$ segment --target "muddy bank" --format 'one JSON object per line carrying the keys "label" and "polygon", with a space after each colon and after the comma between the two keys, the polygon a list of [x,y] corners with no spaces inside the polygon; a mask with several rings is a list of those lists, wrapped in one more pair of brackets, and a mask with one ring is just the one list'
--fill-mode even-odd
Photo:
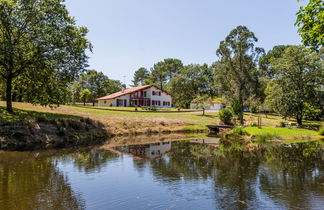
{"label": "muddy bank", "polygon": [[79,119],[49,120],[40,118],[32,121],[19,121],[2,123],[0,126],[0,150],[30,150],[43,149],[60,148],[78,146],[82,146],[98,144],[103,142],[111,135],[100,122],[94,121],[90,119]]}
{"label": "muddy bank", "polygon": [[110,142],[113,137],[119,137],[131,139],[135,137],[138,139],[152,138],[152,136],[156,136],[163,135],[167,136],[174,135],[184,135],[190,133],[206,133],[208,129],[186,129],[186,127],[181,124],[170,124],[158,122],[148,122],[144,123],[129,121],[123,121],[122,126],[114,121],[110,122],[103,122],[92,120],[88,118],[72,119],[55,119],[37,118],[37,120],[4,122],[0,124],[0,150],[15,150],[20,151],[46,149],[61,148],[65,148],[79,146],[97,145],[106,142]]}

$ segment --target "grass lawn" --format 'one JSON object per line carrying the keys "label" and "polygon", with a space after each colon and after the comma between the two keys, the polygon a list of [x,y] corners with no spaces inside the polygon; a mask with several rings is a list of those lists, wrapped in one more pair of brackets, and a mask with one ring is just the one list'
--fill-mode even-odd
{"label": "grass lawn", "polygon": [[245,130],[251,135],[269,135],[278,136],[279,138],[286,139],[301,139],[299,140],[306,139],[316,139],[320,138],[317,131],[309,130],[305,129],[291,128],[271,127],[263,127],[260,129],[256,127],[246,127]]}
{"label": "grass lawn", "polygon": [[[41,117],[52,119],[55,118],[62,118],[67,119],[84,117],[99,121],[104,124],[111,133],[119,134],[142,133],[155,133],[163,131],[192,130],[199,130],[206,129],[206,125],[211,124],[217,124],[219,120],[217,112],[206,112],[206,116],[202,116],[202,112],[156,112],[130,112],[126,109],[135,109],[133,108],[125,108],[125,111],[117,111],[96,109],[78,106],[62,106],[52,109],[48,107],[36,106],[26,103],[13,103],[16,112],[13,115],[9,114],[5,111],[5,102],[0,102],[0,122],[26,120],[32,120]],[[262,118],[262,125],[267,127],[260,129],[253,127],[248,127],[247,130],[252,134],[259,132],[277,132],[278,135],[283,136],[291,136],[308,135],[312,136],[317,132],[301,129],[273,128],[269,126],[278,126],[282,122],[293,122],[288,120],[284,120],[279,116],[274,115],[256,114],[245,113],[245,118],[248,123],[256,123],[259,116]],[[323,122],[310,122],[305,122],[305,124],[323,124]]]}

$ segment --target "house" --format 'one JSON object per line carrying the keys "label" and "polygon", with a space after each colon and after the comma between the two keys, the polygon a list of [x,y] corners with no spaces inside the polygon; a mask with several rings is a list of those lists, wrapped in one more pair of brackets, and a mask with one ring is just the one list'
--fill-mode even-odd
{"label": "house", "polygon": [[[219,111],[227,107],[225,102],[223,98],[215,98],[211,99],[211,102],[207,103],[205,104],[207,104],[205,108],[205,110],[208,110]],[[190,103],[190,109],[195,109],[200,108],[196,106],[198,105],[194,103]]]}
{"label": "house", "polygon": [[129,88],[97,99],[95,100],[98,102],[98,106],[113,107],[135,107],[150,106],[154,106],[158,108],[172,108],[172,96],[166,92],[160,89],[153,85],[144,85],[146,86],[141,86]]}

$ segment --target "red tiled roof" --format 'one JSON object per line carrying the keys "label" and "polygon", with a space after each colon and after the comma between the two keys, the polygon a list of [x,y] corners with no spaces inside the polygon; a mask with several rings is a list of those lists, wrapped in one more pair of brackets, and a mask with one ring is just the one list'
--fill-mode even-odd
{"label": "red tiled roof", "polygon": [[107,100],[116,98],[124,95],[133,93],[134,92],[140,91],[140,90],[149,88],[153,86],[154,85],[144,85],[146,86],[141,86],[129,88],[122,91],[117,92],[110,95],[106,96],[96,99],[97,101],[100,100]]}

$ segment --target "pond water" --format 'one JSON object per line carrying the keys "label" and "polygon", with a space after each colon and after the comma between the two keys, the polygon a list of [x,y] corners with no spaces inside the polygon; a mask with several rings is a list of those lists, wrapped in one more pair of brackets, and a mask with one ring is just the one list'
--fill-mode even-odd
{"label": "pond water", "polygon": [[315,209],[324,209],[324,149],[323,142],[317,141],[301,143],[256,145],[249,147],[239,144],[221,144],[213,139],[204,142],[200,141],[179,141],[173,142],[165,141],[156,143],[113,147],[109,149],[95,148],[87,148],[38,152],[0,152],[0,209],[142,209]]}

